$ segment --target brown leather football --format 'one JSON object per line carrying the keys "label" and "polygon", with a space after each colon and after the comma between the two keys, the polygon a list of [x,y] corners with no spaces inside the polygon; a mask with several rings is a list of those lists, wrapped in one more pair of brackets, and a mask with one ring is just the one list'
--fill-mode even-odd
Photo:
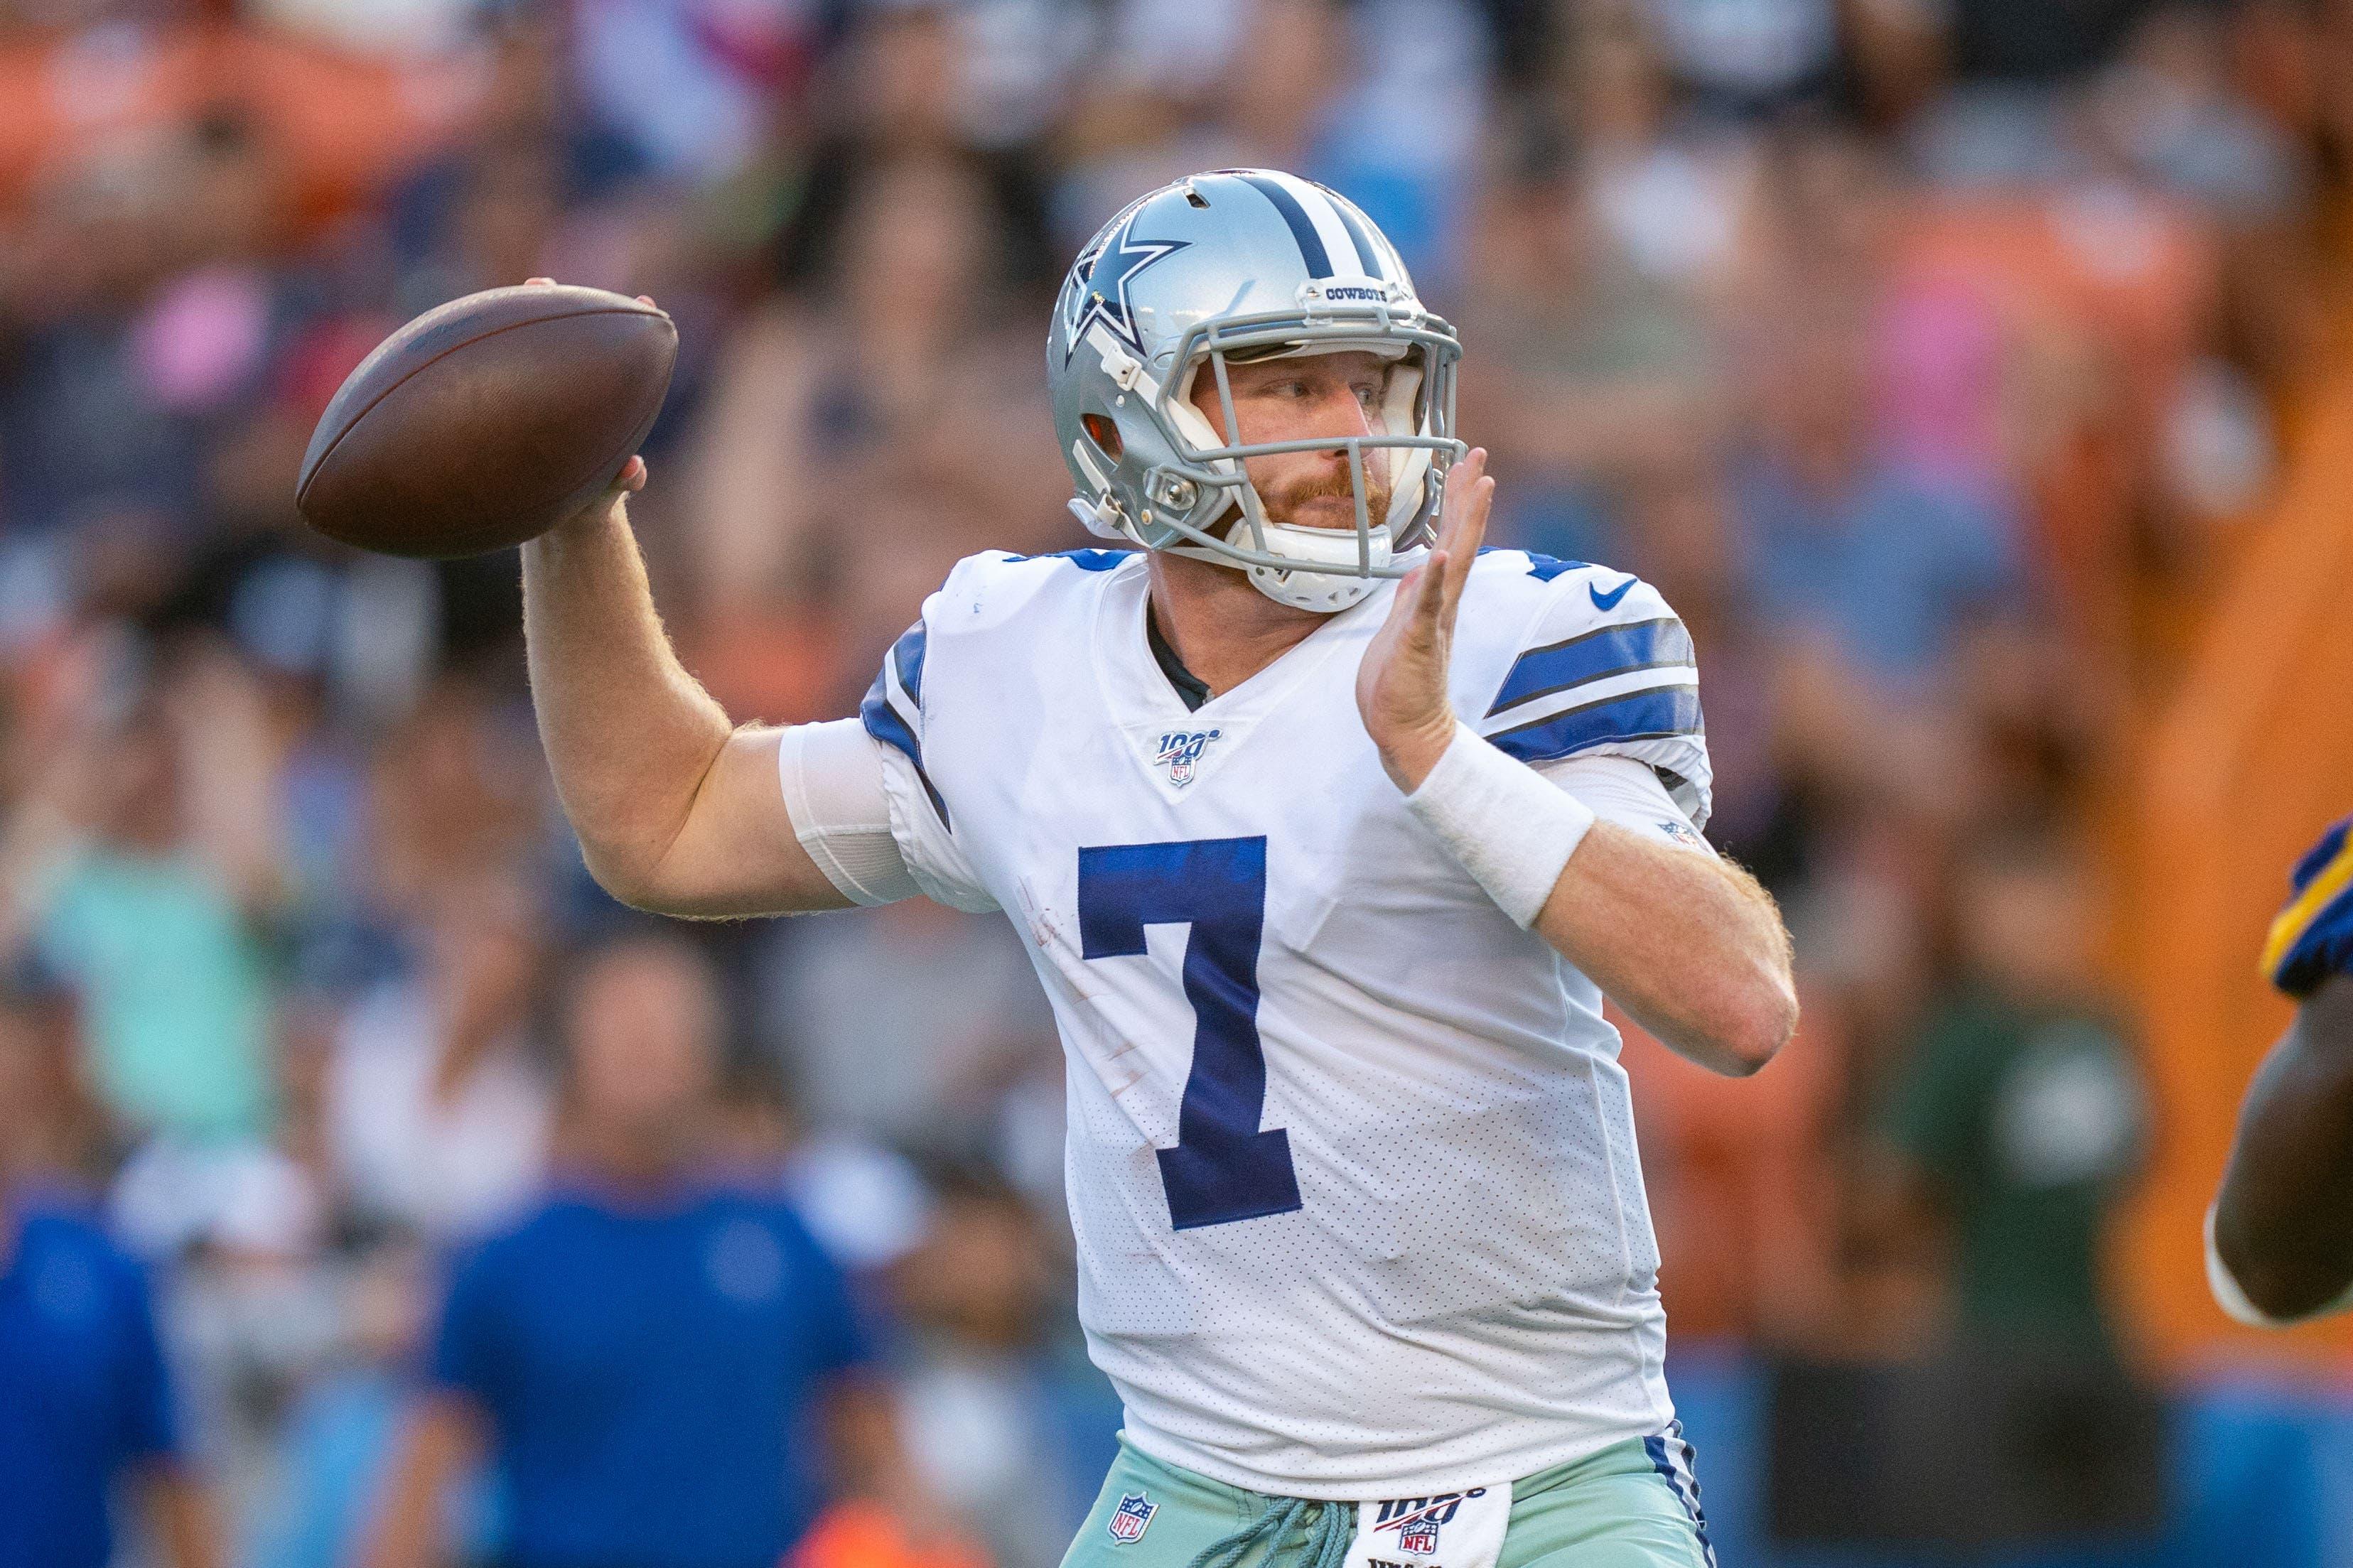
{"label": "brown leather football", "polygon": [[343,382],[319,421],[301,466],[296,504],[313,526],[331,538],[377,552],[412,557],[453,557],[485,552],[529,541],[582,509],[616,479],[656,422],[671,376],[678,343],[669,315],[632,299],[582,286],[499,288],[452,301],[416,318],[379,345]]}

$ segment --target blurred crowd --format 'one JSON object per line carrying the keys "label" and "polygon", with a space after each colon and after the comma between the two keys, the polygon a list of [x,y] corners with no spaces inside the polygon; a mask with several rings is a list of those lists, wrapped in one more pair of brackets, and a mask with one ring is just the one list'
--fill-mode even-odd
{"label": "blurred crowd", "polygon": [[[2111,980],[2102,841],[2139,705],[2166,680],[2200,594],[2276,482],[2309,377],[2340,349],[2353,139],[2353,4],[2312,0],[5,0],[0,49],[0,1082],[17,1087],[6,1165],[82,1189],[155,1279],[161,1328],[235,1562],[292,1568],[348,1561],[452,1249],[521,1209],[574,1157],[582,1122],[565,1004],[599,957],[646,931],[589,882],[548,788],[522,676],[516,562],[368,559],[307,532],[291,503],[304,443],[338,382],[400,320],[456,295],[538,274],[655,297],[680,322],[680,368],[634,513],[665,617],[689,664],[739,720],[846,714],[923,596],[964,553],[1080,545],[1041,393],[1047,303],[1078,245],[1132,194],[1197,168],[1268,163],[1335,184],[1381,223],[1464,340],[1461,431],[1493,451],[1500,542],[1644,574],[1695,633],[1717,780],[1713,837],[1767,881],[1795,929],[1808,1016],[1800,1043],[1757,1081],[1722,1086],[1630,1042],[1676,1336],[1781,1354],[1905,1354],[1989,1340],[2129,1364],[2099,1271],[2102,1227],[2153,1139],[2125,999]],[[917,1487],[997,1568],[1050,1568],[1102,1475],[1118,1412],[1075,1341],[1052,1024],[1009,930],[924,905],[683,931],[720,996],[712,1150],[796,1206],[874,1321]]]}

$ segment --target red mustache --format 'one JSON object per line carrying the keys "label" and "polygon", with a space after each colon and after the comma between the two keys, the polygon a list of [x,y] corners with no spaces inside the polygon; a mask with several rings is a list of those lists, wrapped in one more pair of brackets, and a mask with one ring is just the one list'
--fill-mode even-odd
{"label": "red mustache", "polygon": [[[1355,492],[1350,476],[1345,470],[1306,477],[1273,494],[1261,493],[1261,503],[1270,524],[1293,525],[1300,510],[1312,502],[1326,499],[1353,502]],[[1377,526],[1387,520],[1392,492],[1387,477],[1369,461],[1366,468],[1366,510],[1370,523]]]}

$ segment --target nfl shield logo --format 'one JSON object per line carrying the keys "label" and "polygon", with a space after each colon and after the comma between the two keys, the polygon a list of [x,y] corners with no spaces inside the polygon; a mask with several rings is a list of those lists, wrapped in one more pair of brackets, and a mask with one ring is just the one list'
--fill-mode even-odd
{"label": "nfl shield logo", "polygon": [[1109,1532],[1114,1541],[1123,1544],[1134,1542],[1142,1537],[1160,1505],[1148,1500],[1144,1494],[1124,1494],[1108,1523]]}
{"label": "nfl shield logo", "polygon": [[1179,788],[1187,787],[1197,776],[1197,768],[1208,743],[1221,737],[1221,730],[1212,729],[1206,731],[1175,731],[1159,736],[1155,763],[1164,769],[1170,783]]}
{"label": "nfl shield logo", "polygon": [[1422,1560],[1437,1554],[1441,1528],[1455,1518],[1467,1500],[1485,1496],[1485,1488],[1461,1492],[1451,1492],[1433,1497],[1383,1501],[1379,1506],[1379,1518],[1374,1528],[1376,1531],[1397,1531],[1397,1552],[1405,1556]]}

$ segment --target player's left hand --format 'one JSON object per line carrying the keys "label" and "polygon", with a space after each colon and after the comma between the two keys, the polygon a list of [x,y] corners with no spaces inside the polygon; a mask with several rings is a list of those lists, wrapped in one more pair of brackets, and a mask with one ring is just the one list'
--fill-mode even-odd
{"label": "player's left hand", "polygon": [[1453,739],[1456,719],[1447,692],[1451,643],[1461,595],[1484,535],[1495,484],[1485,473],[1487,453],[1476,447],[1447,471],[1438,538],[1429,557],[1401,582],[1386,622],[1376,635],[1361,664],[1356,690],[1360,712],[1389,777],[1407,794],[1417,789]]}

